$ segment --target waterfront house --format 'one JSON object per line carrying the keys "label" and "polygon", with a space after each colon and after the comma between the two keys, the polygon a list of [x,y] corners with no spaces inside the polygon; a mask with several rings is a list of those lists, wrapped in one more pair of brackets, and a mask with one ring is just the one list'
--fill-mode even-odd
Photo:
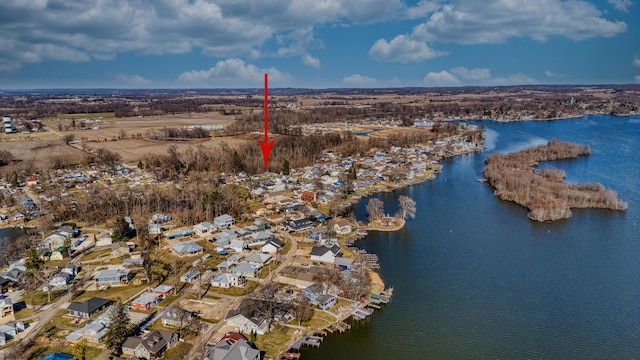
{"label": "waterfront house", "polygon": [[313,221],[312,223],[309,219],[303,218],[302,219],[296,220],[289,220],[284,223],[285,228],[290,232],[298,232],[307,230],[313,228]]}
{"label": "waterfront house", "polygon": [[302,294],[305,295],[311,304],[316,304],[316,301],[319,296],[324,294],[325,292],[324,288],[321,284],[317,283],[313,283],[313,284],[302,290]]}
{"label": "waterfront house", "polygon": [[13,304],[11,298],[2,296],[0,294],[0,324],[5,324],[12,321],[15,321],[15,316]]}
{"label": "waterfront house", "polygon": [[162,311],[161,319],[163,326],[181,328],[195,317],[194,313],[184,309],[176,307],[170,306]]}
{"label": "waterfront house", "polygon": [[344,270],[351,270],[355,264],[355,260],[339,257],[335,257],[334,261],[334,265],[338,267],[339,269]]}
{"label": "waterfront house", "polygon": [[322,238],[326,236],[327,230],[325,226],[321,225],[307,231],[309,238],[315,241],[321,240]]}
{"label": "waterfront house", "polygon": [[90,298],[90,299],[83,302],[71,302],[67,307],[68,312],[69,310],[69,315],[80,318],[89,318],[111,305],[113,302],[112,300],[95,297]]}
{"label": "waterfront house", "polygon": [[111,286],[124,285],[128,284],[131,279],[136,275],[129,270],[124,268],[116,268],[114,269],[109,269],[100,271],[93,277],[99,286],[100,285]]}
{"label": "waterfront house", "polygon": [[156,294],[152,292],[146,292],[141,295],[131,303],[131,308],[137,310],[146,311],[157,305],[157,304],[162,298]]}
{"label": "waterfront house", "polygon": [[159,285],[153,289],[152,290],[153,293],[164,299],[169,296],[173,294],[175,290],[173,286],[160,284],[162,285]]}
{"label": "waterfront house", "polygon": [[211,280],[210,284],[214,287],[224,288],[239,287],[244,287],[247,281],[245,277],[238,273],[219,273]]}
{"label": "waterfront house", "polygon": [[328,310],[332,308],[336,304],[337,300],[335,296],[326,294],[323,294],[317,297],[315,305],[317,305],[320,309],[324,310]]}
{"label": "waterfront house", "polygon": [[192,270],[189,270],[179,278],[181,282],[190,283],[194,283],[200,276],[200,271],[194,269],[190,269]]}
{"label": "waterfront house", "polygon": [[184,243],[172,246],[171,249],[176,255],[181,256],[191,256],[199,254],[205,250],[201,246],[193,242]]}
{"label": "waterfront house", "polygon": [[261,248],[261,252],[264,253],[268,253],[270,254],[277,253],[284,245],[279,239],[273,238],[265,243]]}
{"label": "waterfront house", "polygon": [[321,246],[313,246],[313,247],[310,253],[310,257],[312,261],[316,261],[333,264],[335,262],[335,258],[339,253],[339,247],[336,245],[329,247],[323,245]]}
{"label": "waterfront house", "polygon": [[235,224],[235,220],[229,214],[225,214],[214,218],[214,225],[219,229],[226,229],[234,225]]}
{"label": "waterfront house", "polygon": [[257,310],[253,303],[253,299],[243,299],[238,308],[229,311],[225,319],[227,325],[236,329],[242,333],[255,333],[261,335],[266,334],[269,330],[269,324],[264,314]]}
{"label": "waterfront house", "polygon": [[122,352],[124,355],[133,356],[142,359],[152,360],[161,358],[167,349],[171,348],[176,345],[179,339],[179,335],[173,332],[164,330],[156,330],[143,337],[131,336],[126,339],[122,345]]}
{"label": "waterfront house", "polygon": [[349,234],[352,230],[352,226],[350,222],[344,219],[340,218],[334,220],[333,228],[336,233],[340,235]]}
{"label": "waterfront house", "polygon": [[[203,360],[261,360],[261,355],[260,350],[256,348],[254,344],[250,342],[242,335],[238,333],[231,333],[233,334],[228,334],[219,341],[213,346],[206,345],[202,359]],[[236,334],[243,338],[240,339],[231,338]]]}

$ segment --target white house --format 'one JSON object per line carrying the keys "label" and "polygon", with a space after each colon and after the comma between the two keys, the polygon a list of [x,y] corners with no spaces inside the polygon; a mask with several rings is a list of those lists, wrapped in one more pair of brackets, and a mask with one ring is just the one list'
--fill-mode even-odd
{"label": "white house", "polygon": [[321,246],[314,246],[310,253],[310,259],[313,261],[317,261],[327,263],[334,263],[336,255],[339,253],[339,246],[335,245],[329,248],[323,245]]}
{"label": "white house", "polygon": [[229,248],[236,252],[241,252],[248,248],[248,246],[245,241],[237,239],[232,241],[231,241],[229,245]]}
{"label": "white house", "polygon": [[216,287],[224,288],[237,287],[245,287],[247,280],[243,275],[236,273],[220,273],[214,277],[211,281],[211,286]]}
{"label": "white house", "polygon": [[271,254],[276,253],[282,248],[284,244],[279,240],[274,238],[266,242],[261,248],[261,252],[263,253],[267,253]]}
{"label": "white house", "polygon": [[198,279],[200,275],[200,271],[193,269],[188,271],[180,277],[180,281],[187,283],[193,283]]}
{"label": "white house", "polygon": [[235,220],[229,214],[225,214],[214,218],[214,225],[219,229],[226,229],[234,225],[235,224]]}
{"label": "white house", "polygon": [[184,243],[172,246],[171,249],[173,252],[179,256],[190,256],[199,254],[203,252],[204,250],[201,246],[193,242],[186,242],[188,243]]}
{"label": "white house", "polygon": [[196,233],[200,235],[217,230],[217,228],[214,224],[205,221],[195,225],[193,229]]}

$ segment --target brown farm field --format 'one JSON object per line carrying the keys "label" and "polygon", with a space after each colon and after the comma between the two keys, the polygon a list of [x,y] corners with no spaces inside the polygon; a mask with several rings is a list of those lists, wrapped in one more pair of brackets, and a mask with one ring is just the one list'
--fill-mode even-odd
{"label": "brown farm field", "polygon": [[63,140],[59,139],[57,140],[41,140],[0,142],[0,149],[10,151],[14,157],[23,163],[27,163],[31,162],[35,168],[48,168],[52,158],[62,158],[71,159],[75,158],[80,159],[83,153],[82,150],[77,149],[64,144]]}

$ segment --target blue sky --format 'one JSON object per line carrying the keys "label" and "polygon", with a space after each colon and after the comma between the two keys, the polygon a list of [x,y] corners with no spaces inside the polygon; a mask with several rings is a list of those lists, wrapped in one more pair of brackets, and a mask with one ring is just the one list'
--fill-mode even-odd
{"label": "blue sky", "polygon": [[271,87],[370,87],[550,84],[640,84],[640,5],[631,0],[291,0],[0,0],[0,89],[47,88],[213,88],[262,87],[263,73],[269,73]]}

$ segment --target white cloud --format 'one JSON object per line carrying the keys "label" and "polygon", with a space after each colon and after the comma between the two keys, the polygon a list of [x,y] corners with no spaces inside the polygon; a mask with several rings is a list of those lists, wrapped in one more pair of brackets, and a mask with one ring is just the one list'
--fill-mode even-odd
{"label": "white cloud", "polygon": [[459,76],[465,80],[471,80],[475,81],[487,79],[491,77],[491,73],[489,69],[484,68],[468,69],[464,67],[458,67],[451,69],[451,72]]}
{"label": "white cloud", "polygon": [[342,78],[342,84],[352,87],[374,87],[377,83],[377,79],[369,77],[358,74],[353,75]]}
{"label": "white cloud", "polygon": [[380,39],[376,41],[369,51],[369,56],[376,60],[381,61],[406,63],[411,62],[419,62],[441,56],[445,55],[446,53],[430,49],[425,42],[417,41],[406,35],[399,35],[389,42],[384,39]]}
{"label": "white cloud", "polygon": [[304,64],[315,68],[320,68],[321,66],[319,59],[315,58],[312,56],[308,54],[304,55],[303,55],[301,59]]}
{"label": "white cloud", "polygon": [[[18,70],[23,64],[51,60],[74,61],[87,61],[91,59],[113,60],[119,53],[130,52],[160,55],[186,53],[198,51],[211,56],[224,58],[245,55],[254,59],[261,54],[260,49],[268,41],[280,34],[306,35],[313,39],[313,27],[338,23],[352,24],[376,22],[396,16],[403,7],[402,0],[298,0],[291,2],[276,0],[165,0],[154,1],[130,0],[74,1],[51,0],[0,0],[0,70]],[[308,46],[317,46],[317,41],[307,42],[288,37],[280,51],[281,56],[304,56]]]}
{"label": "white cloud", "polygon": [[633,4],[631,0],[608,0],[608,3],[614,6],[614,8],[615,8],[620,11],[627,12],[629,7]]}
{"label": "white cloud", "polygon": [[207,70],[192,70],[184,72],[178,77],[178,82],[187,86],[222,87],[230,87],[234,88],[241,87],[262,87],[265,73],[269,74],[269,82],[278,85],[285,84],[292,79],[289,75],[274,68],[260,68],[252,64],[247,64],[242,60],[235,58],[218,61],[215,66]]}
{"label": "white cloud", "polygon": [[640,67],[640,57],[636,56],[635,58],[634,56],[633,65],[636,67]]}
{"label": "white cloud", "polygon": [[149,80],[141,76],[136,74],[132,75],[123,74],[119,74],[116,78],[119,82],[129,85],[134,86],[146,87],[152,84],[152,81]]}
{"label": "white cloud", "polygon": [[426,15],[435,11],[439,9],[443,0],[421,0],[416,6],[412,7],[406,9],[406,15],[409,19],[413,19],[425,17]]}
{"label": "white cloud", "polygon": [[611,21],[604,18],[600,10],[592,3],[581,0],[564,1],[560,0],[513,0],[495,1],[456,0],[444,5],[430,16],[426,22],[415,27],[412,34],[413,39],[430,42],[452,42],[464,44],[501,43],[512,37],[529,37],[540,42],[551,36],[564,36],[573,40],[580,40],[595,37],[612,37],[627,30],[627,25],[621,21]]}
{"label": "white cloud", "polygon": [[456,86],[461,84],[459,80],[452,74],[444,70],[439,72],[430,72],[424,77],[423,81],[426,85],[431,86]]}

